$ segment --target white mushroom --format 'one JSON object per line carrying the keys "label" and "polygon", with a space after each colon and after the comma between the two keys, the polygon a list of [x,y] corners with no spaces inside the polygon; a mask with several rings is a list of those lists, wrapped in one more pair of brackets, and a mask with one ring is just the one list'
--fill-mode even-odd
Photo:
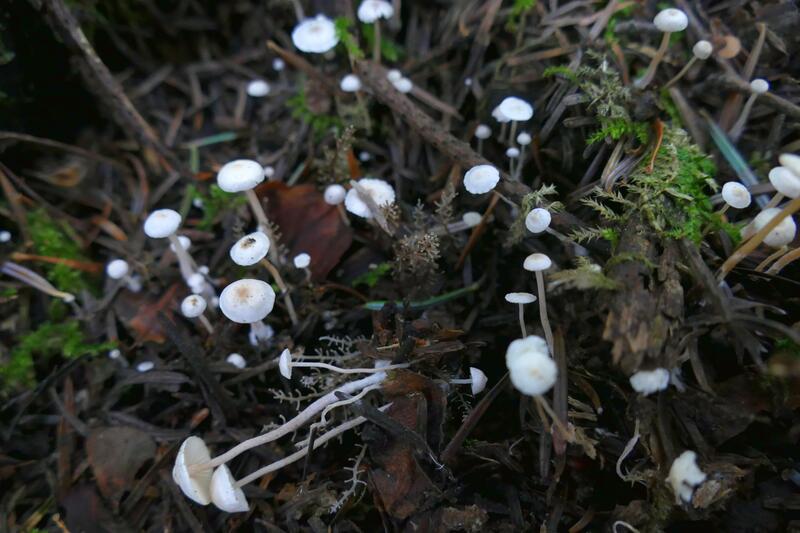
{"label": "white mushroom", "polygon": [[706,480],[707,476],[697,465],[697,457],[695,452],[687,450],[685,451],[673,461],[667,478],[667,482],[671,487],[676,498],[676,503],[680,504],[682,501],[687,503],[691,502],[695,487],[699,486]]}
{"label": "white mushroom", "polygon": [[6,243],[10,241],[12,237],[12,235],[9,231],[5,230],[1,230],[0,233],[0,243]]}
{"label": "white mushroom", "polygon": [[345,207],[347,211],[357,216],[368,219],[374,216],[368,204],[361,196],[359,189],[368,195],[372,203],[379,208],[388,205],[395,203],[395,191],[389,183],[383,180],[375,178],[363,178],[356,182],[359,187],[354,187],[347,191],[345,199]]}
{"label": "white mushroom", "polygon": [[260,231],[256,231],[241,238],[232,246],[229,253],[231,258],[237,265],[244,266],[251,266],[257,263],[266,257],[269,251],[271,244],[269,237],[264,233]]}
{"label": "white mushroom", "polygon": [[245,358],[241,354],[237,353],[232,353],[227,356],[226,361],[229,364],[237,368],[238,369],[242,369],[246,368],[247,364]]}
{"label": "white mushroom", "polygon": [[319,14],[315,17],[306,19],[299,23],[292,31],[292,40],[296,48],[303,52],[320,54],[325,53],[332,49],[337,45],[339,41],[333,21],[324,15]]}
{"label": "white mushroom", "polygon": [[482,154],[483,145],[483,141],[491,137],[492,132],[489,126],[485,124],[478,124],[473,135],[478,139],[477,144],[477,150],[479,154]]}
{"label": "white mushroom", "polygon": [[209,451],[203,440],[194,436],[189,436],[182,444],[178,452],[172,473],[173,479],[187,497],[201,505],[208,505],[211,501],[211,492],[212,470],[202,470],[195,472],[189,472],[189,466],[207,462],[211,460]]}
{"label": "white mushroom", "polygon": [[500,177],[498,169],[491,165],[485,164],[481,164],[473,167],[467,171],[464,177],[464,185],[468,192],[472,194],[483,194],[493,190],[499,181]]}
{"label": "white mushroom", "polygon": [[477,395],[485,389],[488,379],[484,372],[475,367],[470,367],[470,378],[466,379],[461,379],[461,378],[450,380],[449,384],[467,384],[471,385],[471,391],[473,395]]}
{"label": "white mushroom", "polygon": [[122,279],[126,277],[129,271],[129,267],[128,263],[124,260],[120,259],[116,259],[109,262],[106,266],[106,272],[109,277],[116,280]]}
{"label": "white mushroom", "polygon": [[246,91],[249,96],[254,98],[258,98],[263,97],[269,94],[271,90],[269,83],[264,80],[260,79],[256,79],[251,81],[247,84]]}
{"label": "white mushroom", "polygon": [[651,370],[640,370],[630,376],[629,381],[633,390],[645,396],[666,389],[669,384],[670,378],[670,374],[668,370],[664,368],[658,368]]}
{"label": "white mushroom", "polygon": [[693,55],[683,68],[665,85],[665,88],[669,88],[682,78],[698,60],[704,61],[710,57],[713,51],[713,46],[708,40],[700,40],[692,48]]}
{"label": "white mushroom", "polygon": [[406,93],[410,93],[413,89],[413,83],[410,79],[405,77],[401,77],[398,81],[393,82],[393,86],[400,92],[405,94]]}
{"label": "white mushroom", "polygon": [[177,257],[182,275],[185,281],[195,272],[196,266],[193,260],[175,234],[181,223],[181,217],[176,211],[169,209],[159,209],[152,212],[145,221],[144,226],[144,231],[147,236],[154,239],[163,238],[168,238],[171,246]]}
{"label": "white mushroom", "polygon": [[300,253],[293,258],[293,262],[295,267],[299,269],[306,269],[309,267],[311,259],[310,255],[306,253]]}
{"label": "white mushroom", "polygon": [[723,214],[729,206],[738,209],[743,209],[749,206],[751,202],[751,195],[747,188],[742,184],[735,181],[724,183],[721,194],[723,199],[726,204],[721,211]]}
{"label": "white mushroom", "polygon": [[231,513],[238,512],[245,512],[249,510],[249,505],[241,488],[236,483],[227,465],[223,464],[215,469],[211,478],[210,493],[212,503],[221,510]]}
{"label": "white mushroom", "polygon": [[784,153],[779,156],[779,160],[780,164],[788,169],[797,176],[800,176],[800,156],[794,154]]}
{"label": "white mushroom", "polygon": [[188,318],[198,318],[203,325],[210,334],[213,334],[213,327],[207,318],[203,314],[207,307],[207,302],[203,297],[197,294],[192,294],[183,299],[181,303],[181,313]]}
{"label": "white mushroom", "polygon": [[343,374],[370,373],[381,373],[390,370],[408,368],[409,364],[397,364],[393,365],[389,364],[377,364],[372,368],[343,368],[321,362],[311,362],[301,361],[295,362],[291,353],[288,349],[284,349],[279,357],[279,362],[278,366],[280,374],[287,379],[291,379],[292,371],[293,368],[320,368]]}
{"label": "white mushroom", "polygon": [[[780,248],[791,243],[794,239],[796,232],[796,225],[791,215],[787,216],[780,221],[767,235],[762,242],[773,248]],[[782,210],[778,208],[768,208],[761,211],[752,221],[754,232],[758,232],[768,224],[777,214]]]}
{"label": "white mushroom", "polygon": [[545,289],[543,272],[551,267],[552,263],[550,259],[547,255],[540,253],[533,253],[526,257],[523,264],[525,270],[534,272],[536,278],[540,313],[540,317],[543,329],[550,351],[553,351],[553,337],[548,318],[546,304]]}
{"label": "white mushroom", "polygon": [[324,201],[330,205],[338,205],[344,202],[347,191],[342,185],[336,184],[331,185],[327,186],[324,192]]}
{"label": "white mushroom", "polygon": [[527,121],[532,118],[534,111],[532,105],[520,98],[512,96],[504,99],[498,106],[499,114],[511,121],[511,130],[508,139],[513,140],[516,136],[516,128],[518,123]]}
{"label": "white mushroom", "polygon": [[518,306],[518,317],[521,329],[522,336],[523,338],[527,337],[526,328],[524,318],[524,305],[526,305],[535,302],[537,298],[533,294],[525,292],[513,292],[505,294],[505,300],[510,303],[517,304]]}
{"label": "white mushroom", "polygon": [[659,12],[654,19],[653,22],[657,29],[663,33],[662,39],[660,45],[652,59],[644,75],[635,82],[636,87],[643,89],[651,82],[655,74],[657,68],[665,55],[669,45],[671,34],[677,32],[685,30],[688,25],[688,19],[685,13],[679,9],[669,8]]}
{"label": "white mushroom", "polygon": [[273,59],[272,63],[272,67],[275,71],[279,72],[284,70],[285,68],[285,63],[283,59],[279,57],[277,57]]}
{"label": "white mushroom", "polygon": [[783,166],[779,166],[771,169],[768,175],[770,182],[776,191],[775,195],[765,207],[768,208],[775,207],[786,197],[794,199],[800,196],[800,177],[788,168]]}
{"label": "white mushroom", "polygon": [[536,234],[544,232],[549,228],[551,221],[551,214],[547,209],[541,208],[533,208],[528,214],[525,219],[525,226],[530,232]]}
{"label": "white mushroom", "polygon": [[260,321],[270,314],[273,308],[275,300],[275,294],[271,286],[264,281],[253,279],[242,279],[232,283],[223,290],[220,296],[220,308],[225,316],[234,322],[248,324]]}
{"label": "white mushroom", "polygon": [[394,14],[394,8],[390,2],[383,0],[363,0],[358,9],[357,16],[362,23],[369,24],[374,24],[374,34],[373,59],[376,63],[380,63],[381,55],[381,30],[380,19],[390,19]]}
{"label": "white mushroom", "polygon": [[150,371],[154,369],[155,365],[152,361],[145,361],[138,363],[136,366],[136,370],[141,373],[145,373]]}
{"label": "white mushroom", "polygon": [[746,102],[737,120],[731,128],[729,134],[732,140],[737,140],[741,135],[744,130],[747,121],[752,110],[752,108],[758,96],[768,92],[769,88],[769,83],[763,79],[755,79],[750,82],[750,87],[751,93]]}
{"label": "white mushroom", "polygon": [[542,338],[532,335],[512,342],[509,346],[506,353],[506,363],[512,384],[522,393],[531,396],[540,396],[552,388],[555,383],[558,373],[556,364],[550,356],[546,344]]}
{"label": "white mushroom", "polygon": [[347,74],[341,79],[340,84],[340,89],[345,92],[356,92],[362,89],[362,84],[358,76],[354,74]]}

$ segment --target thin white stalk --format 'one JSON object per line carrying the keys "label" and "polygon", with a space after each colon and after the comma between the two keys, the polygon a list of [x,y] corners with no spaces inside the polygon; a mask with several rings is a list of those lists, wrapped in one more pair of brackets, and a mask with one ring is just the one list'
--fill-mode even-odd
{"label": "thin white stalk", "polygon": [[343,374],[370,373],[378,373],[387,370],[400,369],[409,367],[409,364],[390,365],[385,367],[377,368],[344,368],[335,366],[327,363],[317,362],[291,362],[290,365],[293,368],[320,368]]}
{"label": "thin white stalk", "polygon": [[[295,325],[299,322],[298,316],[294,307],[288,288],[278,270],[276,266],[271,263],[268,259],[264,258],[261,262],[271,275],[275,281],[279,288],[285,304],[292,324]],[[272,251],[272,246],[269,250]]]}
{"label": "thin white stalk", "polygon": [[510,147],[511,146],[512,148],[515,144],[516,137],[517,121],[511,121],[511,126],[510,133],[508,138]]}
{"label": "thin white stalk", "polygon": [[54,297],[59,298],[68,303],[75,302],[75,297],[73,294],[58,290],[44,278],[32,271],[22,266],[10,261],[2,262],[1,272],[18,280],[44,293]]}
{"label": "thin white stalk", "polygon": [[690,60],[686,64],[664,87],[666,89],[667,89],[679,81],[689,70],[696,62],[698,57],[692,56]]}
{"label": "thin white stalk", "polygon": [[[319,427],[328,425],[327,414],[333,409],[354,403],[364,397],[370,392],[381,388],[383,384],[376,384],[364,388],[360,393],[350,398],[336,402],[326,407],[323,411],[320,417],[320,421],[313,426]],[[304,444],[298,443],[298,448]]]}
{"label": "thin white stalk", "polygon": [[[240,488],[245,485],[267,474],[281,469],[289,465],[306,456],[310,450],[306,447],[280,460],[270,464],[252,473],[236,482],[235,486]],[[354,428],[364,423],[367,419],[359,416],[332,429],[328,432],[322,435],[314,441],[313,449],[320,447],[330,440],[349,430]],[[379,408],[382,412],[392,404],[388,404]]]}
{"label": "thin white stalk", "polygon": [[278,242],[271,228],[269,221],[261,203],[253,189],[248,189],[245,193],[249,204],[258,224],[260,230],[269,237],[271,244],[268,254],[270,260],[276,263],[280,263],[278,253]]}
{"label": "thin white stalk", "polygon": [[386,372],[379,372],[364,378],[347,383],[322,396],[309,405],[296,416],[281,426],[271,431],[244,441],[222,454],[213,458],[209,462],[195,464],[189,467],[190,472],[197,472],[214,468],[231,460],[247,450],[278,439],[285,435],[295,432],[329,405],[340,400],[335,393],[340,392],[348,395],[361,390],[366,387],[380,383],[386,378]]}
{"label": "thin white stalk", "polygon": [[660,63],[665,55],[668,48],[671,34],[667,32],[664,32],[662,38],[660,45],[650,63],[644,75],[640,79],[635,82],[635,86],[640,89],[644,89],[652,80]]}
{"label": "thin white stalk", "polygon": [[776,192],[776,193],[770,201],[765,205],[763,209],[769,209],[767,208],[777,207],[780,203],[785,197],[782,193],[778,192]]}
{"label": "thin white stalk", "polygon": [[518,316],[521,329],[522,337],[524,340],[527,336],[526,328],[524,318],[524,304],[518,304]]}
{"label": "thin white stalk", "polygon": [[517,164],[513,178],[516,181],[520,181],[521,177],[521,170],[523,165],[523,161],[525,156],[525,145],[520,145],[520,152]]}
{"label": "thin white stalk", "polygon": [[381,60],[381,34],[380,19],[377,19],[374,24],[374,38],[373,55],[373,59],[375,63],[380,64]]}
{"label": "thin white stalk", "polygon": [[174,233],[168,236],[168,239],[175,254],[178,260],[180,270],[184,280],[188,280],[197,270],[197,266],[187,251],[182,245],[176,235]]}
{"label": "thin white stalk", "polygon": [[536,271],[535,273],[537,284],[539,308],[541,321],[547,343],[551,354],[553,354],[553,336],[547,314],[544,279],[543,273],[540,271]]}
{"label": "thin white stalk", "polygon": [[752,93],[747,100],[739,117],[729,131],[729,137],[734,141],[738,140],[744,130],[747,121],[751,112],[756,99],[758,95],[756,93]]}
{"label": "thin white stalk", "polygon": [[477,152],[481,155],[482,155],[483,143],[483,139],[481,139],[479,138],[477,142]]}
{"label": "thin white stalk", "polygon": [[208,332],[208,333],[213,335],[214,331],[213,327],[207,317],[203,314],[201,314],[198,318]]}

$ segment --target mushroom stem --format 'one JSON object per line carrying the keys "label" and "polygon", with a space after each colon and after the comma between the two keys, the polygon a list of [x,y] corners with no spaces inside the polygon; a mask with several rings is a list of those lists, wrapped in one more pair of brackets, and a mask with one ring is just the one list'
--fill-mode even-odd
{"label": "mushroom stem", "polygon": [[542,408],[552,420],[555,426],[561,431],[563,438],[567,441],[572,441],[572,433],[564,424],[553,410],[544,396],[540,395],[536,395],[534,398],[538,406]]}
{"label": "mushroom stem", "polygon": [[796,248],[779,259],[767,270],[767,273],[770,274],[776,275],[784,268],[789,264],[798,259],[800,259],[800,248]]}
{"label": "mushroom stem", "polygon": [[553,336],[547,314],[545,294],[544,277],[542,271],[536,271],[535,274],[537,283],[538,299],[541,321],[547,343],[551,354],[553,353]]}
{"label": "mushroom stem", "polygon": [[260,230],[268,236],[272,245],[269,250],[268,255],[273,262],[279,263],[278,248],[278,243],[262,205],[253,189],[249,189],[244,192],[255,216]]}
{"label": "mushroom stem", "polygon": [[[204,463],[198,463],[188,467],[190,472],[194,473],[214,468],[231,460],[247,450],[278,439],[283,436],[294,432],[319,413],[327,406],[340,400],[335,393],[340,392],[348,395],[367,387],[382,382],[386,377],[386,373],[380,372],[358,380],[349,382],[317,399],[296,416],[276,429],[244,441],[222,454]],[[318,444],[321,439],[315,440]]]}
{"label": "mushroom stem", "polygon": [[662,36],[662,40],[645,73],[642,77],[635,82],[635,86],[640,89],[644,89],[652,80],[655,74],[657,68],[665,55],[669,45],[670,37],[671,33],[665,31]]}
{"label": "mushroom stem", "polygon": [[507,131],[508,127],[508,122],[503,122],[498,136],[498,140],[501,142],[504,142],[505,135]]}
{"label": "mushroom stem", "polygon": [[[306,456],[310,452],[309,447],[306,447],[278,461],[272,463],[255,471],[236,482],[235,486],[239,488],[269,473],[279,470],[284,467],[289,465]],[[313,449],[315,449],[341,434],[366,422],[366,418],[360,416],[343,423],[314,440]],[[392,404],[388,404],[378,408],[382,411],[388,408]]]}
{"label": "mushroom stem", "polygon": [[511,127],[508,139],[509,139],[509,144],[514,147],[516,137],[517,121],[512,120],[511,123]]}
{"label": "mushroom stem", "polygon": [[201,314],[198,318],[208,332],[209,334],[213,335],[214,331],[213,327],[207,317],[203,314]]}
{"label": "mushroom stem", "polygon": [[0,272],[21,281],[34,288],[50,296],[62,299],[65,303],[70,303],[75,301],[75,296],[70,293],[58,290],[46,280],[34,272],[26,268],[11,261],[4,261],[0,267]]}
{"label": "mushroom stem", "polygon": [[690,69],[697,61],[697,57],[693,55],[691,58],[681,70],[666,84],[665,83],[664,90],[669,88],[680,80]]}
{"label": "mushroom stem", "polygon": [[304,11],[301,4],[300,4],[299,0],[292,0],[292,2],[298,23],[299,22],[304,21],[305,17]]}
{"label": "mushroom stem", "polygon": [[776,193],[769,202],[765,205],[763,209],[769,209],[767,208],[777,207],[778,205],[785,197],[782,193],[778,192],[776,192]]}
{"label": "mushroom stem", "polygon": [[483,139],[481,139],[479,138],[477,142],[477,150],[478,154],[482,155],[483,143]]}
{"label": "mushroom stem", "polygon": [[290,296],[289,291],[278,270],[268,259],[265,258],[261,260],[262,265],[267,269],[275,281],[279,288],[288,312],[291,321],[293,325],[296,325],[299,321],[297,314]]}
{"label": "mushroom stem", "polygon": [[723,216],[728,210],[730,206],[729,204],[725,203],[717,212],[717,213],[719,216]]}
{"label": "mushroom stem", "polygon": [[519,323],[521,328],[522,338],[528,337],[527,336],[526,328],[524,318],[524,304],[518,304],[518,315]]}
{"label": "mushroom stem", "polygon": [[525,145],[521,145],[519,155],[517,159],[517,164],[513,178],[516,181],[520,181],[521,177],[521,170],[523,165],[523,161],[525,154]]}
{"label": "mushroom stem", "polygon": [[391,365],[379,368],[344,368],[326,363],[316,362],[291,362],[290,366],[294,368],[320,368],[343,374],[370,373],[379,373],[388,370],[408,368],[410,364],[403,364]]}
{"label": "mushroom stem", "polygon": [[381,60],[381,34],[380,17],[374,22],[374,32],[373,55],[373,59],[375,63],[380,64]]}
{"label": "mushroom stem", "polygon": [[737,141],[743,132],[747,121],[752,110],[752,108],[758,95],[757,93],[751,93],[746,102],[739,117],[729,131],[728,135],[733,142]]}
{"label": "mushroom stem", "polygon": [[184,280],[188,280],[194,273],[197,269],[196,264],[181,243],[174,233],[168,236],[168,239],[178,260],[180,270]]}
{"label": "mushroom stem", "polygon": [[771,254],[755,267],[757,268],[753,269],[757,272],[763,272],[769,264],[778,259],[785,254],[788,250],[788,246],[785,245],[780,248]]}
{"label": "mushroom stem", "polygon": [[351,225],[348,218],[345,210],[343,204],[339,203],[336,207],[339,214],[344,224],[349,227]]}

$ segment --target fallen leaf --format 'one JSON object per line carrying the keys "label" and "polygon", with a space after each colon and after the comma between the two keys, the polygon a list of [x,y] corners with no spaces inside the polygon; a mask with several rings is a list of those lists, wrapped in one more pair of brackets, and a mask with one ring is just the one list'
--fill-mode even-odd
{"label": "fallen leaf", "polygon": [[159,300],[154,300],[152,296],[142,293],[134,293],[127,291],[122,291],[116,299],[115,310],[121,321],[135,333],[137,342],[145,342],[149,341],[161,344],[166,341],[165,332],[161,322],[158,317],[162,311],[170,320],[173,315],[172,311],[176,304],[176,294],[180,285],[174,283]]}
{"label": "fallen leaf", "polygon": [[86,533],[103,533],[111,531],[127,531],[128,529],[115,522],[111,513],[107,508],[95,489],[89,483],[73,487],[59,502],[65,511],[65,521],[68,531]]}
{"label": "fallen leaf", "polygon": [[111,502],[115,510],[123,493],[131,489],[136,478],[136,474],[146,462],[154,458],[156,451],[156,444],[150,436],[143,432],[134,428],[125,426],[95,428],[90,434],[86,443],[88,460],[94,474],[98,487],[103,495]]}
{"label": "fallen leaf", "polygon": [[353,234],[352,229],[343,222],[337,208],[326,203],[322,194],[313,185],[301,185],[289,187],[279,182],[271,182],[260,186],[257,190],[258,195],[267,199],[268,203],[265,209],[270,220],[278,225],[282,238],[281,244],[288,248],[290,257],[307,252],[311,257],[310,269],[312,273],[312,280],[318,282],[324,280],[350,246]]}

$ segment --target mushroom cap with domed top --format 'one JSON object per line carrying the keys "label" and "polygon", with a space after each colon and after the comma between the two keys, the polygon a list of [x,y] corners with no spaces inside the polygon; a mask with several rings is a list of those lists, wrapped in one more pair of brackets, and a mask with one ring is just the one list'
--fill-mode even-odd
{"label": "mushroom cap with domed top", "polygon": [[217,175],[217,184],[223,191],[231,193],[246,191],[252,189],[258,185],[264,180],[265,176],[264,168],[256,161],[245,159],[240,159],[229,162],[222,166]]}
{"label": "mushroom cap with domed top", "polygon": [[275,300],[275,292],[269,284],[263,281],[254,279],[242,279],[232,283],[225,288],[220,295],[219,300],[220,308],[227,318],[234,322],[246,324],[261,321],[272,311]]}

